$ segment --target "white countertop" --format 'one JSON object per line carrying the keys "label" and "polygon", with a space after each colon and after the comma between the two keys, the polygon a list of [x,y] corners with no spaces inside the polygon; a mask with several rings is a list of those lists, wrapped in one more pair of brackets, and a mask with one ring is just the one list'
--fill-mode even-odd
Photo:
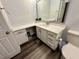
{"label": "white countertop", "polygon": [[47,30],[55,33],[58,33],[65,29],[65,26],[62,26],[64,27],[54,24],[46,25],[42,24],[44,25],[36,25],[36,26]]}
{"label": "white countertop", "polygon": [[59,25],[55,23],[49,24],[51,25],[46,25],[46,23],[44,22],[36,22],[38,23],[33,23],[20,26],[11,28],[12,33],[13,32],[23,29],[35,26],[39,27],[52,32],[58,33],[62,31],[65,27],[64,25],[64,27],[61,25]]}
{"label": "white countertop", "polygon": [[53,23],[49,25],[45,25],[47,24],[44,22],[38,22],[36,23],[27,24],[20,26],[16,27],[12,27],[11,30],[12,32],[23,29],[28,28],[33,26],[37,26],[50,31],[58,33],[63,29],[65,28],[59,25],[53,24]]}
{"label": "white countertop", "polygon": [[15,27],[11,27],[10,29],[12,32],[16,31],[27,28],[38,25],[46,24],[43,22],[38,22],[36,23],[32,23],[19,26]]}

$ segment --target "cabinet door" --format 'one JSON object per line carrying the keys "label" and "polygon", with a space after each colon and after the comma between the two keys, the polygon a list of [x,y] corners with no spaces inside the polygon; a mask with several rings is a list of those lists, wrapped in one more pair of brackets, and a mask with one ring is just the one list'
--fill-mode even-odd
{"label": "cabinet door", "polygon": [[40,40],[41,38],[41,28],[37,27],[36,26],[37,36]]}
{"label": "cabinet door", "polygon": [[20,45],[28,41],[28,37],[25,29],[21,30],[14,32],[14,35],[16,40],[19,45]]}
{"label": "cabinet door", "polygon": [[48,40],[47,39],[47,31],[43,29],[41,29],[41,40],[45,43],[47,44]]}

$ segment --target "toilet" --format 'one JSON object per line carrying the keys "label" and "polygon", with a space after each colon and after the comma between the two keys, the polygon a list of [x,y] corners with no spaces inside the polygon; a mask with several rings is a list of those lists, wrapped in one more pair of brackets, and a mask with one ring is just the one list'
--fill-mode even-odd
{"label": "toilet", "polygon": [[63,45],[62,52],[62,53],[65,59],[79,59],[79,48],[75,46],[70,43],[66,44],[64,47]]}
{"label": "toilet", "polygon": [[[64,58],[65,59],[79,59],[79,34],[76,32],[70,31],[70,32],[67,37],[69,37],[67,39],[69,43],[65,44],[62,48],[62,54]],[[63,59],[62,57],[61,59]],[[73,33],[74,33],[74,34],[73,35]]]}

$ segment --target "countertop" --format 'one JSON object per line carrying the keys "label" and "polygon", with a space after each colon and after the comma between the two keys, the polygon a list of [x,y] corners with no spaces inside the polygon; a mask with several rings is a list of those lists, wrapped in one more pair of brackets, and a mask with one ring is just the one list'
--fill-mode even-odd
{"label": "countertop", "polygon": [[37,22],[35,23],[27,24],[20,26],[16,27],[12,27],[11,30],[13,32],[23,29],[35,26],[39,27],[52,32],[58,33],[62,31],[63,30],[65,30],[63,29],[66,27],[61,24],[52,23],[48,25],[44,22]]}
{"label": "countertop", "polygon": [[66,26],[58,25],[57,25],[53,23],[48,25],[44,24],[40,25],[35,25],[38,27],[42,28],[51,32],[58,33],[59,33],[66,28],[64,27]]}
{"label": "countertop", "polygon": [[23,29],[31,27],[38,25],[46,24],[43,22],[35,22],[37,23],[32,23],[19,26],[15,27],[11,27],[10,30],[13,32]]}

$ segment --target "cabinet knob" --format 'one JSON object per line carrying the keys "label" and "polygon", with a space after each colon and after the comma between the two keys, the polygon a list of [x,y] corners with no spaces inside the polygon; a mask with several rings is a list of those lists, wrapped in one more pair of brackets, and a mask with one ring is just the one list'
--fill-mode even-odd
{"label": "cabinet knob", "polygon": [[10,32],[8,31],[6,31],[6,34],[10,34]]}

